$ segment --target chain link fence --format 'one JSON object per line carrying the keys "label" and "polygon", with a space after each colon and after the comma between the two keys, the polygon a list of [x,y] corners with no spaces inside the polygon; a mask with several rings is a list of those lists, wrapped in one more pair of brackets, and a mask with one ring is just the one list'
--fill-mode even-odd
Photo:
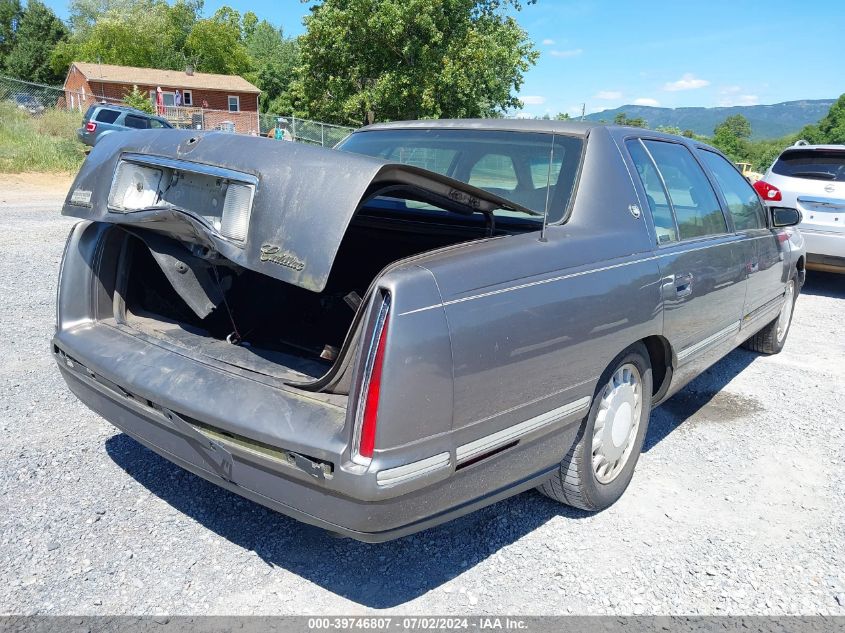
{"label": "chain link fence", "polygon": [[[331,148],[351,133],[354,128],[304,119],[290,115],[242,111],[236,112],[184,106],[168,106],[158,107],[158,115],[166,119],[176,128],[210,130],[274,137],[277,126],[283,131],[285,138],[299,142]],[[49,109],[76,111],[80,112],[80,119],[89,106],[98,103],[108,103],[114,105],[125,105],[122,101],[98,97],[83,91],[79,92],[20,80],[0,75],[0,102],[6,102],[33,116],[39,116]]]}

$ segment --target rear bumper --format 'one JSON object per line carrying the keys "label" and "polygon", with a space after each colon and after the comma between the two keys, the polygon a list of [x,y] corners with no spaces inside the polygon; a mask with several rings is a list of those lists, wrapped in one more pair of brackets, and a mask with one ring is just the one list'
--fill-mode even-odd
{"label": "rear bumper", "polygon": [[[385,498],[373,498],[370,473],[345,473],[336,447],[334,476],[330,479],[316,478],[296,467],[225,443],[231,458],[227,468],[218,468],[206,442],[170,423],[157,405],[184,412],[162,382],[180,383],[185,370],[175,370],[174,363],[183,362],[170,352],[164,357],[135,340],[138,356],[129,357],[119,337],[134,338],[95,324],[75,332],[60,331],[54,339],[54,350],[62,375],[73,393],[86,405],[128,435],[166,459],[215,484],[293,518],[365,542],[383,542],[442,523],[539,484],[549,476],[574,440],[579,425],[573,423],[532,441],[521,442],[507,450],[455,472],[454,465],[435,479],[421,479]],[[152,367],[162,380],[156,387],[156,393],[139,393],[131,382],[111,382],[116,376],[104,376],[96,365],[100,355],[89,361],[83,345],[89,349],[109,349],[109,361],[118,360],[124,371],[135,378],[147,370],[140,363]],[[331,437],[323,428],[325,448],[294,446],[295,450],[326,459],[341,436]],[[226,391],[230,400],[249,402],[248,384],[233,376]],[[207,380],[198,366],[188,376],[201,387]],[[279,437],[275,443],[291,449],[292,439]],[[226,425],[214,420],[215,426],[236,429],[237,418]],[[197,398],[188,385],[182,385],[187,398]],[[209,413],[192,412],[199,420],[208,421]],[[226,409],[223,398],[209,406]],[[290,419],[276,424],[283,429],[291,426]],[[220,414],[235,417],[234,408]],[[255,419],[261,418],[261,411],[254,409]],[[297,415],[308,416],[306,408]],[[68,364],[68,356],[77,361]],[[126,370],[127,364],[138,368]]]}
{"label": "rear bumper", "polygon": [[813,230],[802,226],[800,229],[805,241],[807,256],[807,269],[822,270],[837,272],[845,272],[845,233]]}

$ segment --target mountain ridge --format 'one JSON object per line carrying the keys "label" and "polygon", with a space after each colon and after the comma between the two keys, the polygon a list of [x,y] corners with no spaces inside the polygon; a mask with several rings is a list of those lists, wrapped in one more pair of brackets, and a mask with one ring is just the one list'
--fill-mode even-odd
{"label": "mountain ridge", "polygon": [[749,120],[752,128],[752,140],[777,138],[800,131],[806,125],[815,123],[825,116],[836,99],[817,99],[788,101],[774,104],[743,106],[693,107],[669,108],[629,104],[595,113],[586,116],[586,120],[612,122],[616,114],[624,112],[628,118],[644,118],[651,129],[660,126],[678,127],[682,130],[691,129],[698,135],[712,136],[714,128],[729,116],[741,114]]}

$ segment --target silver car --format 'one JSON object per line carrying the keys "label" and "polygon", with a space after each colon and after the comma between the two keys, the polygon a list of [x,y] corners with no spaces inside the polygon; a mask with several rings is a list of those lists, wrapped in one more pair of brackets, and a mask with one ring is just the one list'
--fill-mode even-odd
{"label": "silver car", "polygon": [[803,278],[805,255],[782,230],[800,220],[795,208],[765,209],[755,191],[722,153],[697,141],[641,129],[555,121],[414,121],[371,126],[353,133],[334,150],[238,135],[157,130],[109,135],[97,143],[70,189],[62,213],[84,219],[72,229],[61,266],[53,354],[69,387],[82,401],[127,434],[179,466],[234,492],[306,522],[365,541],[383,541],[429,527],[533,487],[564,503],[596,512],[616,502],[631,480],[653,409],[739,344],[769,354],[782,350]]}
{"label": "silver car", "polygon": [[831,272],[845,273],[845,145],[810,145],[803,143],[786,149],[775,161],[762,180],[755,183],[755,187],[769,206],[785,206],[799,209],[803,217],[799,227],[805,242],[807,254],[807,268]]}

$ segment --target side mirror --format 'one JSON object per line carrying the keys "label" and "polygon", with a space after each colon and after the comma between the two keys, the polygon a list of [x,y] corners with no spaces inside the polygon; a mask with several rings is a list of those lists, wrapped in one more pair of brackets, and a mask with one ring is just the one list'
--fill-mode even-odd
{"label": "side mirror", "polygon": [[802,216],[798,209],[785,207],[773,207],[771,211],[773,226],[778,228],[783,227],[795,226],[801,222]]}

